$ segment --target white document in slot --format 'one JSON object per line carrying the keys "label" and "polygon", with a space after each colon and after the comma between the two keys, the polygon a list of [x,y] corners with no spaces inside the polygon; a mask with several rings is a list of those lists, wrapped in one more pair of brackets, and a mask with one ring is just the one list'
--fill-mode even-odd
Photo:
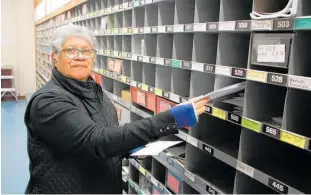
{"label": "white document in slot", "polygon": [[151,143],[147,144],[144,148],[130,155],[133,156],[145,156],[160,155],[158,154],[168,148],[178,144],[182,142],[183,141],[158,141]]}

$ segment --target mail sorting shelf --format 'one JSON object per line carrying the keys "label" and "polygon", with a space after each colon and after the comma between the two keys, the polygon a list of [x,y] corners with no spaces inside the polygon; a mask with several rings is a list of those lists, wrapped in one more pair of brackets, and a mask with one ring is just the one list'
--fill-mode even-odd
{"label": "mail sorting shelf", "polygon": [[[140,61],[132,60],[123,60],[122,74],[134,80],[172,93],[184,97],[192,97],[206,93],[247,79],[247,86],[245,91],[223,98],[214,100],[213,106],[269,125],[264,125],[263,130],[272,137],[280,138],[278,127],[310,138],[309,128],[310,124],[306,114],[311,110],[309,104],[295,102],[306,102],[309,98],[310,90],[307,78],[293,77],[287,75],[310,77],[310,68],[308,64],[310,45],[310,33],[301,31],[295,32],[257,32],[251,33],[221,32],[217,30],[213,33],[183,33],[183,24],[186,24],[185,28],[197,28],[201,26],[186,25],[193,23],[215,22],[215,29],[219,21],[250,20],[249,14],[252,10],[259,11],[271,11],[270,8],[277,10],[285,5],[288,1],[274,1],[272,6],[266,1],[242,1],[224,0],[220,1],[190,0],[161,1],[145,5],[133,2],[138,7],[102,16],[76,22],[93,30],[132,27],[145,27],[169,25],[176,25],[167,27],[165,34],[161,32],[161,27],[157,27],[157,33],[150,34],[145,30],[138,29],[140,34],[97,36],[98,49],[122,52],[128,52],[132,54],[162,58],[158,60],[157,65],[144,61],[143,56]],[[215,185],[222,191],[228,193],[271,193],[276,192],[285,193],[293,188],[305,193],[310,193],[310,188],[305,183],[309,182],[308,175],[310,168],[305,164],[311,158],[308,152],[263,135],[224,121],[208,114],[204,114],[201,118],[199,124],[189,131],[189,135],[263,172],[280,181],[285,183],[281,189],[282,184],[263,180],[258,176],[251,177],[207,154],[187,142],[185,168]],[[101,9],[108,9],[129,1],[98,1],[94,0],[75,8],[71,15],[75,17]],[[103,75],[102,80],[104,89],[119,96],[122,89],[129,89],[129,85]],[[110,57],[99,55],[96,60],[96,67],[107,70],[111,60],[121,59],[117,57]],[[310,14],[310,3],[305,0],[301,0],[297,9],[297,16],[302,16]],[[215,64],[223,66],[210,73],[205,73],[197,70],[202,68],[200,63]],[[273,45],[278,52],[284,52],[276,58],[263,55],[260,51],[269,51],[269,45]],[[139,114],[131,112],[121,117],[124,121],[133,121],[143,118]],[[152,115],[153,111],[135,103],[131,104]],[[208,170],[195,166],[209,161]],[[224,184],[220,183],[217,173],[223,173]],[[39,50],[49,52],[49,47],[40,45]],[[234,75],[227,70],[236,70],[238,74]],[[117,104],[123,110],[128,110],[123,105]],[[239,74],[245,75],[240,80]],[[298,159],[297,163],[290,159]],[[261,71],[269,72],[264,75]],[[300,178],[294,177],[301,174]]]}

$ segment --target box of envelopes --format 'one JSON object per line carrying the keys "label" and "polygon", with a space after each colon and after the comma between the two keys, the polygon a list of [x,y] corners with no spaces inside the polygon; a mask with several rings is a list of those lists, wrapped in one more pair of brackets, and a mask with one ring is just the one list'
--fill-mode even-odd
{"label": "box of envelopes", "polygon": [[129,103],[131,102],[131,94],[130,90],[122,90],[121,93],[121,98],[125,101]]}

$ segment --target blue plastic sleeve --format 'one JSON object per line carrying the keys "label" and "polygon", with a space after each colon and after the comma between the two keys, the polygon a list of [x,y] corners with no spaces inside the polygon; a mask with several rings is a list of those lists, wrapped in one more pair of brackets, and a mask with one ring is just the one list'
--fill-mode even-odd
{"label": "blue plastic sleeve", "polygon": [[194,107],[192,103],[187,103],[189,104],[185,104],[173,107],[171,110],[172,113],[179,128],[186,127],[190,127],[194,126],[197,122],[197,119]]}
{"label": "blue plastic sleeve", "polygon": [[130,151],[129,153],[130,155],[144,148],[146,146],[142,146],[137,148],[136,148]]}

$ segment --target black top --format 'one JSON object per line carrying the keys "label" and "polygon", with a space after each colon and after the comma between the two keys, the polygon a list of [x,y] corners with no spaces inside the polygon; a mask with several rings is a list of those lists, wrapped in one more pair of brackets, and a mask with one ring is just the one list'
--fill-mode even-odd
{"label": "black top", "polygon": [[30,160],[30,179],[25,193],[52,193],[56,194],[63,193],[87,194],[96,193],[106,194],[107,193],[122,193],[121,160],[129,151],[145,144],[160,137],[178,132],[174,118],[170,110],[150,118],[146,118],[123,126],[118,126],[116,110],[108,97],[102,90],[101,86],[95,83],[91,78],[86,82],[78,81],[64,77],[55,69],[52,70],[52,79],[43,87],[34,94],[29,103],[25,115],[25,121],[28,131],[28,152]]}

